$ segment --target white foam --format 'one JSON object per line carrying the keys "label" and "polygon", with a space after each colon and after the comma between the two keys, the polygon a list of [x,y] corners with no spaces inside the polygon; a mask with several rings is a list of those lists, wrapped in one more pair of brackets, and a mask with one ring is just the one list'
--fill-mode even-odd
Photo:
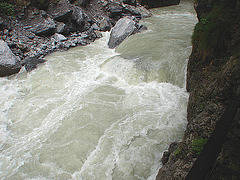
{"label": "white foam", "polygon": [[[137,41],[140,34],[129,38],[117,50],[118,54],[112,49],[108,49],[106,42],[109,36],[109,32],[104,33],[104,37],[85,47],[77,47],[66,52],[58,52],[46,57],[48,61],[44,65],[28,74],[23,69],[18,75],[1,79],[0,93],[0,116],[2,120],[0,124],[1,141],[0,166],[0,178],[11,179],[101,179],[153,179],[160,165],[160,158],[163,152],[168,146],[170,142],[180,140],[186,124],[186,107],[188,95],[182,87],[184,77],[172,78],[173,74],[184,74],[186,66],[186,59],[190,51],[188,42],[177,40],[184,45],[177,53],[164,51],[162,56],[155,54],[157,46],[162,49],[161,43],[153,35],[156,27],[152,27],[150,31],[143,33],[141,40],[153,38],[152,42],[158,44],[152,45],[150,49],[143,48],[144,44],[134,45]],[[149,18],[149,25],[154,25]],[[145,52],[149,52],[147,56],[143,56]],[[169,63],[167,57],[171,57]]]}

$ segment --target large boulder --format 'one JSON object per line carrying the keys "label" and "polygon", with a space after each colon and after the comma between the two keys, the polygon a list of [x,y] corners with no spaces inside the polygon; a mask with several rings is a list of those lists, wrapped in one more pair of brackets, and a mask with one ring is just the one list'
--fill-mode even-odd
{"label": "large boulder", "polygon": [[137,1],[135,0],[122,0],[123,2],[123,3],[135,6],[137,5]]}
{"label": "large boulder", "polygon": [[114,2],[110,2],[108,5],[107,11],[109,12],[109,17],[113,18],[119,16],[117,17],[121,17],[123,12],[123,8],[121,4]]}
{"label": "large boulder", "polygon": [[55,20],[60,22],[64,22],[65,23],[69,21],[69,17],[70,17],[73,11],[70,5],[71,4],[67,2],[69,1],[63,0],[61,0],[56,3],[51,3],[48,8],[47,10],[47,14],[48,12],[52,17]]}
{"label": "large boulder", "polygon": [[25,28],[34,33],[37,35],[41,36],[43,35],[44,37],[44,35],[48,36],[52,34],[55,30],[56,26],[55,22],[50,18],[36,18],[39,20],[34,21],[32,25],[25,27]]}
{"label": "large boulder", "polygon": [[84,7],[88,6],[86,5],[89,4],[90,0],[77,0],[75,1],[74,2],[74,3],[80,6]]}
{"label": "large boulder", "polygon": [[32,5],[38,8],[39,9],[47,9],[48,6],[50,2],[50,0],[32,0],[31,2],[31,6]]}
{"label": "large boulder", "polygon": [[147,6],[149,8],[154,8],[166,6],[177,5],[180,3],[180,0],[139,0],[140,4],[144,6]]}
{"label": "large boulder", "polygon": [[56,25],[53,19],[47,15],[45,11],[40,11],[37,9],[31,9],[25,18],[21,20],[21,22],[24,28],[25,29],[32,32],[37,35],[40,36],[49,36],[53,34],[54,34],[56,26]]}
{"label": "large boulder", "polygon": [[12,52],[5,41],[1,40],[0,41],[0,77],[8,76],[19,72],[21,68],[20,59],[21,58],[16,57]]}
{"label": "large boulder", "polygon": [[71,20],[72,18],[73,22],[75,22],[77,26],[77,30],[81,32],[85,31],[89,29],[93,23],[93,20],[90,14],[88,13],[80,7],[73,5],[72,8],[73,12],[71,16]]}
{"label": "large boulder", "polygon": [[46,60],[32,57],[27,57],[29,58],[26,58],[24,63],[26,71],[29,72],[30,72],[38,67],[38,65],[46,62]]}
{"label": "large boulder", "polygon": [[109,40],[108,44],[109,48],[114,48],[118,46],[124,39],[131,35],[135,32],[137,31],[136,22],[133,20],[127,17],[126,17],[119,19],[115,25],[112,29]]}
{"label": "large boulder", "polygon": [[124,8],[124,13],[133,15],[140,19],[144,18],[151,17],[151,15],[152,15],[150,11],[148,11],[145,7],[141,6],[136,6],[136,7],[132,5],[125,5]]}

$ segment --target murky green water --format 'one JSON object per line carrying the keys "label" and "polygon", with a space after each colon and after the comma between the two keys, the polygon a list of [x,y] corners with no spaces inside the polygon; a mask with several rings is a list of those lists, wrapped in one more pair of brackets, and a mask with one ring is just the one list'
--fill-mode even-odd
{"label": "murky green water", "polygon": [[0,78],[0,107],[1,111],[0,134],[0,179],[65,179],[104,180],[111,179],[115,180],[154,179],[158,170],[161,165],[160,160],[163,152],[171,142],[180,140],[186,125],[186,111],[188,94],[185,89],[185,76],[187,60],[191,52],[191,36],[194,25],[197,21],[191,1],[182,1],[181,5],[163,8],[152,9],[153,17],[144,20],[144,24],[148,27],[148,31],[129,37],[116,50],[108,49],[107,44],[109,33],[104,33],[104,37],[90,45],[83,47],[78,47],[65,52],[57,52],[45,58],[49,61],[36,70],[28,74],[23,70],[17,75],[10,78]]}

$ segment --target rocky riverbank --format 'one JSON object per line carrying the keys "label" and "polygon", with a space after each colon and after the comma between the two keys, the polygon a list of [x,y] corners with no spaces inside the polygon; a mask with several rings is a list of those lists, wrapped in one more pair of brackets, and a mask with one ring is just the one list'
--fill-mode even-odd
{"label": "rocky riverbank", "polygon": [[[132,19],[137,29],[141,29],[142,26],[138,23],[140,19],[151,16],[150,12],[145,8],[135,1],[127,0],[123,1],[119,0],[113,1],[104,0],[100,1],[94,0],[75,0],[70,1],[66,0],[26,1],[21,1],[21,2],[13,0],[8,3],[1,2],[0,33],[0,38],[7,43],[14,55],[19,59],[22,66],[29,62],[35,61],[27,66],[36,65],[44,61],[40,60],[46,55],[54,51],[65,50],[79,45],[83,46],[92,42],[96,39],[102,37],[101,31],[110,31],[119,19],[123,17],[128,17]],[[2,63],[1,68],[2,71],[1,76],[7,76],[18,71],[19,67],[13,71],[10,69],[15,67],[7,64],[6,69]],[[7,59],[10,57],[4,57],[1,59]],[[4,50],[0,53],[4,54]],[[34,67],[28,69],[32,70]]]}
{"label": "rocky riverbank", "polygon": [[[187,89],[190,94],[188,106],[188,124],[182,142],[173,144],[165,154],[163,161],[163,166],[160,170],[157,179],[161,180],[168,179],[184,179],[188,173],[214,129],[216,124],[222,116],[231,98],[234,96],[240,97],[240,19],[240,1],[234,0],[229,1],[221,0],[198,0],[195,4],[195,8],[199,21],[195,27],[194,33],[192,39],[193,50],[189,60],[187,74]],[[217,159],[216,167],[211,175],[210,179],[238,179],[240,170],[240,157],[238,152],[240,139],[240,112],[238,107],[238,112],[224,142],[222,150]]]}

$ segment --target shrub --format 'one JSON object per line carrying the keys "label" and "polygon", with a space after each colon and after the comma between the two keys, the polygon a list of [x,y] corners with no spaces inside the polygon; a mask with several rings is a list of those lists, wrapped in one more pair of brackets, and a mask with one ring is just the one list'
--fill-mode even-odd
{"label": "shrub", "polygon": [[202,152],[203,148],[206,143],[208,139],[204,138],[199,138],[201,139],[194,139],[191,144],[192,148],[196,153],[198,155]]}

